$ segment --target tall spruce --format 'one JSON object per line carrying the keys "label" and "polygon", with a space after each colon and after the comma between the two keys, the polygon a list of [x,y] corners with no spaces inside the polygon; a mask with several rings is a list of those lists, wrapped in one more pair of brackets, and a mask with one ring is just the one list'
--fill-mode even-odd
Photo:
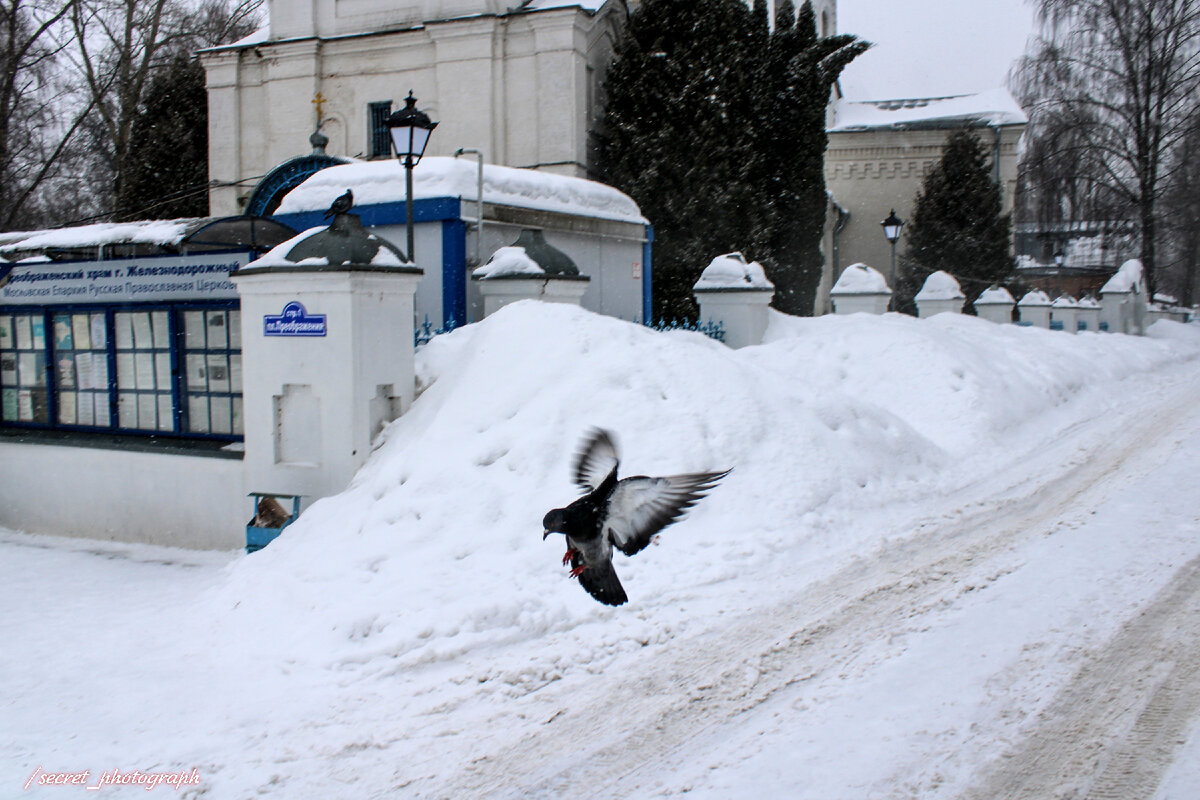
{"label": "tall spruce", "polygon": [[994,180],[986,149],[976,135],[968,130],[959,130],[949,136],[941,160],[926,177],[916,198],[914,210],[906,228],[908,244],[901,283],[897,290],[901,310],[912,311],[911,300],[928,274],[942,269],[958,279],[968,300],[972,300],[990,285],[1010,281],[1016,265],[1010,253],[1011,216],[1002,213],[1000,188]]}
{"label": "tall spruce", "polygon": [[752,74],[746,66],[752,32],[750,8],[741,0],[644,0],[632,14],[607,79],[607,106],[600,160],[605,180],[629,194],[655,227],[654,261],[655,315],[671,318],[694,315],[691,287],[701,271],[715,255],[742,247],[754,213],[754,190],[747,177],[753,158],[746,127],[753,111],[750,93]]}
{"label": "tall spruce", "polygon": [[824,261],[820,246],[828,203],[824,177],[824,155],[827,145],[826,108],[833,86],[844,68],[871,45],[852,35],[818,36],[815,12],[809,0],[802,4],[798,18],[791,0],[777,1],[775,25],[766,47],[758,94],[756,150],[758,182],[768,196],[769,212],[758,218],[765,226],[753,240],[763,244],[759,257],[776,287],[775,308],[793,315],[812,315]]}
{"label": "tall spruce", "polygon": [[690,288],[707,262],[720,253],[738,249],[763,263],[777,288],[775,306],[788,313],[811,315],[823,263],[820,245],[827,205],[822,164],[826,144],[825,111],[832,87],[843,68],[869,45],[853,36],[818,37],[812,3],[805,2],[798,15],[792,0],[777,0],[774,30],[768,23],[767,3],[757,0],[750,7],[740,0],[645,0],[634,10],[607,80],[606,139],[600,155],[603,178],[632,196],[655,227],[654,268],[656,315],[689,316],[694,310]]}

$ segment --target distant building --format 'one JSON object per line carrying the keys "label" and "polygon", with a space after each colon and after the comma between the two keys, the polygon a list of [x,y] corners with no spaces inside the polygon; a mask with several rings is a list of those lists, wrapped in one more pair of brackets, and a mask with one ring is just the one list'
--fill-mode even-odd
{"label": "distant building", "polygon": [[[940,160],[948,134],[965,127],[976,131],[982,143],[990,150],[995,180],[1001,188],[1002,212],[1011,213],[1017,180],[1018,145],[1028,121],[1025,114],[1007,90],[999,89],[977,94],[937,98],[861,101],[838,98],[833,101],[825,163],[826,187],[839,207],[845,210],[842,225],[825,257],[831,284],[847,265],[862,262],[888,273],[892,249],[879,224],[893,209],[902,220],[908,222],[925,177]],[[902,254],[906,245],[903,237],[896,248]]]}
{"label": "distant building", "polygon": [[1067,294],[1078,297],[1097,293],[1125,261],[1138,256],[1138,235],[1136,226],[1132,220],[1103,220],[1050,223],[1021,223],[1013,226],[1018,266],[1018,277],[1026,284],[1052,294]]}

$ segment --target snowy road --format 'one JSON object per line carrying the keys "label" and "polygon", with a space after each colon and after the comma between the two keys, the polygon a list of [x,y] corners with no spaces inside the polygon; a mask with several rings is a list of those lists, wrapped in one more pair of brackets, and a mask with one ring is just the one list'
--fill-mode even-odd
{"label": "snowy road", "polygon": [[[1077,426],[1034,462],[1024,461],[950,496],[938,515],[895,528],[918,530],[815,585],[745,616],[727,617],[654,657],[653,670],[610,676],[593,697],[573,688],[547,707],[543,729],[496,751],[479,753],[462,779],[428,796],[580,797],[960,797],[968,798],[1150,797],[1196,717],[1200,694],[1200,494],[1194,487],[1200,465],[1200,382],[1193,373],[1163,380],[1157,405]],[[1163,588],[1137,605],[1117,607],[1077,590],[1091,584],[1098,593],[1147,578]],[[1123,547],[1104,557],[1111,538],[1146,538],[1148,560],[1129,564]],[[1042,642],[1085,616],[1081,631],[1050,651]],[[951,670],[936,662],[949,652],[961,659],[965,642],[979,660]]]}
{"label": "snowy road", "polygon": [[[204,783],[179,793],[186,798],[663,798],[831,800],[1081,798],[1192,800],[1200,796],[1200,375],[1195,349],[1121,337],[1053,337],[965,320],[824,320],[739,361],[704,341],[660,339],[557,309],[544,309],[536,323],[564,314],[570,335],[550,336],[514,315],[487,340],[433,351],[438,380],[395,429],[397,443],[345,494],[307,512],[293,536],[253,558],[0,533],[0,797],[71,797],[70,787],[23,787],[38,771],[197,770]],[[700,401],[668,419],[712,425],[712,435],[668,462],[704,469],[707,450],[763,455],[763,465],[741,460],[730,479],[660,546],[618,565],[633,602],[617,610],[600,607],[567,580],[535,526],[564,459],[545,443],[576,429],[572,400],[625,408],[613,396],[690,398],[692,374],[747,389],[726,399],[740,413],[699,417]],[[770,414],[785,414],[790,440],[824,448],[828,476],[799,457],[783,467],[811,481],[760,510],[760,487],[777,492],[772,461],[787,455],[738,438]],[[809,384],[818,374],[862,395],[875,387],[907,415],[901,420]],[[520,371],[533,342],[548,342],[543,361],[564,388],[538,404],[550,382]],[[647,401],[618,426],[651,431],[663,412]],[[660,341],[668,342],[658,363],[622,373],[631,346],[647,359]],[[1016,350],[1002,381],[972,370]],[[631,465],[683,438],[676,430],[629,456]],[[891,366],[899,360],[922,380],[909,397]],[[104,787],[101,796],[144,797],[145,789]],[[796,385],[780,383],[800,363],[811,369]],[[581,348],[590,352],[583,373],[569,373]],[[947,449],[922,448],[919,427]]]}

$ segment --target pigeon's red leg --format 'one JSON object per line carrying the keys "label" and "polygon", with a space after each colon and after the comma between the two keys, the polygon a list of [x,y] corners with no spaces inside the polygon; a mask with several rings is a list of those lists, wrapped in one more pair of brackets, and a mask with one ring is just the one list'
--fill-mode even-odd
{"label": "pigeon's red leg", "polygon": [[578,553],[578,551],[574,549],[568,549],[565,554],[562,560],[562,564],[565,566],[571,561],[572,557]]}
{"label": "pigeon's red leg", "polygon": [[578,577],[583,571],[587,569],[587,564],[581,565],[571,570],[570,577]]}

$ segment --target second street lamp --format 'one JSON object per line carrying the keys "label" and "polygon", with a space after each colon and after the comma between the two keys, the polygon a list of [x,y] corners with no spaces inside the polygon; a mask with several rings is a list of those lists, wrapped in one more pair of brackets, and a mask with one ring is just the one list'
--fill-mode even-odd
{"label": "second street lamp", "polygon": [[891,245],[890,287],[894,293],[896,289],[896,244],[900,237],[904,222],[896,216],[894,209],[892,209],[888,217],[880,222],[885,236]]}
{"label": "second street lamp", "polygon": [[391,114],[384,124],[389,128],[397,159],[403,161],[406,174],[406,203],[407,257],[415,265],[414,248],[413,181],[413,169],[422,157],[431,134],[439,123],[430,120],[428,115],[416,108],[416,99],[410,91],[405,101],[405,107]]}

